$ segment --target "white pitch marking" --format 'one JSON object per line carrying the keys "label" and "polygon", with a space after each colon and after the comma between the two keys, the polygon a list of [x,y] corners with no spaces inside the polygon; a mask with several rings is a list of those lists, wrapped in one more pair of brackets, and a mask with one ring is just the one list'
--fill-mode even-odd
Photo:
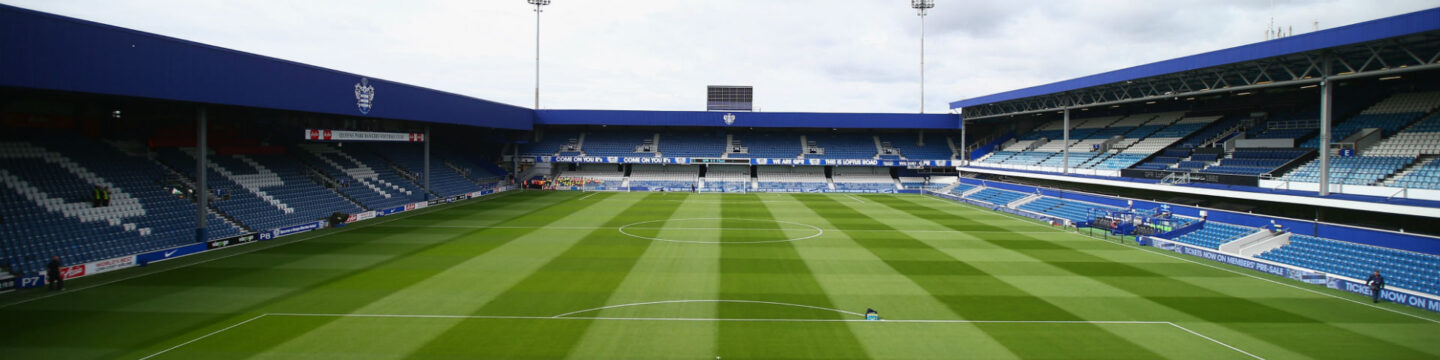
{"label": "white pitch marking", "polygon": [[[674,219],[654,220],[638,222],[625,225],[618,228],[619,232],[625,235],[641,239],[656,241],[680,243],[711,244],[752,244],[775,243],[800,241],[824,235],[824,230],[818,227],[811,225],[802,223],[769,219],[736,219],[714,218],[683,218],[681,219]],[[633,226],[660,222],[673,221],[684,221],[687,220],[731,220],[769,222],[784,224],[796,225],[808,227],[816,231],[816,233],[803,237],[779,240],[736,242],[712,241],[698,241],[667,239],[637,235],[627,232],[626,228]]]}
{"label": "white pitch marking", "polygon": [[251,318],[229,326],[190,340],[139,359],[140,360],[146,360],[165,353],[195,342],[220,333],[245,324],[269,315],[270,314],[262,314]]}
{"label": "white pitch marking", "polygon": [[585,200],[595,195],[599,194],[599,192],[591,192],[593,193],[584,196],[578,199],[579,200]]}
{"label": "white pitch marking", "polygon": [[[1440,324],[1440,320],[1438,320],[1366,303],[1340,296],[1277,281],[1223,267],[1157,251],[1148,251],[1140,250],[1143,252],[1171,258],[1223,271],[1287,287],[1365,306],[1434,323]],[[1086,238],[1090,237],[1033,223],[1028,221],[1020,221],[1026,224],[1051,230],[1046,233],[1055,232],[1078,235]],[[951,201],[931,196],[924,197],[950,204],[961,205],[969,205],[964,203]],[[1105,243],[1128,248],[1134,248],[1127,245],[1105,241]],[[1022,220],[1030,219],[1009,214],[999,213]]]}
{"label": "white pitch marking", "polygon": [[512,191],[485,197],[478,200],[460,203],[454,203],[434,207],[429,207],[386,217],[395,217],[391,219],[387,219],[369,224],[363,224],[325,233],[308,235],[267,247],[255,245],[240,248],[248,251],[229,250],[237,252],[213,258],[199,261],[153,272],[143,272],[133,275],[108,281],[93,284],[73,289],[0,305],[0,308],[8,307],[66,294],[71,294],[85,290],[133,279],[197,265],[263,250],[275,248],[301,242],[319,237],[329,236],[355,230],[366,228],[404,219],[434,210],[465,206],[515,193]]}
{"label": "white pitch marking", "polygon": [[702,299],[700,300],[672,300],[645,302],[613,305],[570,312],[552,316],[552,318],[560,318],[582,313],[617,308],[648,305],[680,303],[741,303],[773,305],[797,307],[829,311],[851,315],[863,318],[865,315],[845,310],[789,303],[749,300]]}
{"label": "white pitch marking", "polygon": [[865,203],[865,201],[852,195],[846,194],[845,196],[856,201],[856,202]]}
{"label": "white pitch marking", "polygon": [[1184,331],[1215,343],[1231,349],[1259,360],[1265,360],[1264,358],[1240,349],[1195,331],[1172,322],[1166,322],[1172,326],[1178,328]]}

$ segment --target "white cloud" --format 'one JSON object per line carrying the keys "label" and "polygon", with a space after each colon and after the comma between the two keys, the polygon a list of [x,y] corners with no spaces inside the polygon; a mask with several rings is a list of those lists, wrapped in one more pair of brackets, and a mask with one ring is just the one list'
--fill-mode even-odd
{"label": "white cloud", "polygon": [[[906,2],[816,0],[768,1],[740,0],[715,1],[683,0],[665,2],[557,0],[542,13],[542,108],[702,110],[706,84],[755,85],[758,106],[767,111],[915,112],[919,105],[919,21]],[[527,107],[533,102],[535,17],[533,7],[519,1],[436,0],[396,2],[330,1],[110,0],[6,0],[8,4]],[[1129,1],[1115,0],[1053,1],[938,1],[927,20],[926,111],[945,112],[948,102],[1260,41],[1271,15],[1277,24],[1294,25],[1295,33],[1309,32],[1314,21],[1327,28],[1435,7],[1434,0],[1294,0],[1271,2],[1252,0]]]}

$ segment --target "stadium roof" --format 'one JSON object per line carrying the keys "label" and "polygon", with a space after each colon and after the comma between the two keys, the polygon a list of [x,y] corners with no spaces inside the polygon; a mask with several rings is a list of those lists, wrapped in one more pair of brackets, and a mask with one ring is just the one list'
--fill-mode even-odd
{"label": "stadium roof", "polygon": [[[962,108],[966,119],[1004,116],[1055,110],[1069,106],[1090,106],[1149,100],[1153,98],[1191,95],[1214,90],[1237,91],[1246,88],[1283,85],[1294,82],[1314,82],[1325,76],[1378,76],[1385,73],[1436,68],[1440,55],[1436,39],[1440,37],[1440,7],[1391,17],[1168,60],[1042,85],[952,102],[950,108]],[[1333,55],[1333,71],[1322,74],[1321,60]]]}
{"label": "stadium roof", "polygon": [[[0,5],[0,86],[116,95],[211,104],[229,105],[342,115],[456,124],[506,129],[529,130],[533,126],[534,111],[530,109],[329,69],[108,25],[4,5]],[[363,107],[362,96],[373,101]]]}
{"label": "stadium roof", "polygon": [[956,114],[891,114],[869,113],[817,113],[783,112],[658,111],[603,110],[539,110],[536,119],[536,125],[601,125],[624,126],[743,127],[784,128],[812,128],[893,129],[933,129],[958,130],[961,124]]}

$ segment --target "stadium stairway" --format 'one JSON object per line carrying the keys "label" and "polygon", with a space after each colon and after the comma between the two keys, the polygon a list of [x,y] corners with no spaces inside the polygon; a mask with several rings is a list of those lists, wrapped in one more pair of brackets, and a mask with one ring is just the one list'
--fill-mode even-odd
{"label": "stadium stairway", "polygon": [[[414,144],[380,144],[376,143],[363,146],[369,151],[379,158],[387,162],[398,170],[411,174],[412,182],[418,189],[423,188],[424,156]],[[438,166],[448,162],[448,158],[441,154],[432,152],[430,174],[430,191],[434,196],[443,197],[458,195],[480,190],[482,186],[466,178],[448,166]]]}
{"label": "stadium stairway", "polygon": [[[222,155],[210,154],[209,159],[209,185],[213,188],[222,190],[221,196],[209,202],[219,213],[236,221],[251,229],[263,231],[323,218],[335,212],[353,213],[364,211],[306,175],[305,169],[285,155]],[[158,157],[185,174],[194,174],[195,148],[179,149],[161,149]]]}
{"label": "stadium stairway", "polygon": [[352,154],[327,144],[298,144],[305,154],[301,158],[314,167],[341,181],[346,184],[339,189],[369,209],[375,210],[389,208],[424,200],[423,192],[413,185],[405,186],[410,182],[382,166],[380,171],[375,170],[384,161],[358,151]]}

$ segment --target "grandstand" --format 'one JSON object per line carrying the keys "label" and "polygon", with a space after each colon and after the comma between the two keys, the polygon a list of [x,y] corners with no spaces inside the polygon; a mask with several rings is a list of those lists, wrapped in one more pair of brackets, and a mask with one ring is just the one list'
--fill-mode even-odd
{"label": "grandstand", "polygon": [[964,198],[992,204],[998,206],[1005,206],[1018,200],[1028,197],[1030,195],[1011,191],[988,188],[964,196]]}
{"label": "grandstand", "polygon": [[694,132],[676,132],[662,134],[657,149],[662,156],[671,157],[718,157],[725,152],[726,146],[722,138],[709,134]]}
{"label": "grandstand", "polygon": [[[1384,29],[1336,29],[956,102],[952,114],[897,114],[530,109],[1,5],[0,24],[23,31],[0,32],[0,216],[0,292],[42,286],[49,256],[60,256],[73,292],[22,291],[0,295],[0,314],[13,321],[0,342],[8,358],[155,358],[271,357],[348,358],[870,358],[1291,358],[1436,358],[1440,297],[1440,208],[1440,73],[1433,61],[1408,62],[1440,51],[1440,8]],[[1392,285],[1370,304],[1362,280],[1378,269]],[[861,324],[865,307],[885,311],[884,325]],[[1311,61],[1322,55],[1345,65],[1327,74]],[[1318,111],[1317,97],[1330,92],[1333,111]],[[1321,188],[1322,172],[1337,186]]]}
{"label": "grandstand", "polygon": [[[60,256],[65,264],[84,263],[196,242],[194,229],[196,206],[192,201],[172,195],[163,181],[168,171],[144,157],[128,155],[108,144],[53,135],[35,134],[24,136],[15,132],[8,132],[6,141],[0,143],[0,179],[8,190],[0,193],[0,217],[0,240],[4,247],[0,257],[13,273],[22,274],[40,272],[51,256]],[[207,216],[208,240],[238,235],[245,231],[235,224],[213,213]],[[111,194],[110,205],[97,207],[90,204],[95,186],[109,187]]]}
{"label": "grandstand", "polygon": [[832,133],[828,134],[818,133],[807,133],[802,136],[806,139],[807,149],[803,156],[807,159],[868,159],[878,157],[877,141],[874,137],[856,133]]}
{"label": "grandstand", "polygon": [[[1049,171],[1059,171],[1063,168],[1102,171],[1118,175],[1117,170],[1130,167],[1219,119],[1213,116],[1186,117],[1181,113],[1143,113],[1133,115],[1100,117],[1075,120],[1070,132],[1070,143],[1064,143],[1064,126],[1062,121],[1051,121],[1009,142],[1000,150],[977,159],[979,165]],[[1065,160],[1066,150],[1070,151],[1068,166]]]}

